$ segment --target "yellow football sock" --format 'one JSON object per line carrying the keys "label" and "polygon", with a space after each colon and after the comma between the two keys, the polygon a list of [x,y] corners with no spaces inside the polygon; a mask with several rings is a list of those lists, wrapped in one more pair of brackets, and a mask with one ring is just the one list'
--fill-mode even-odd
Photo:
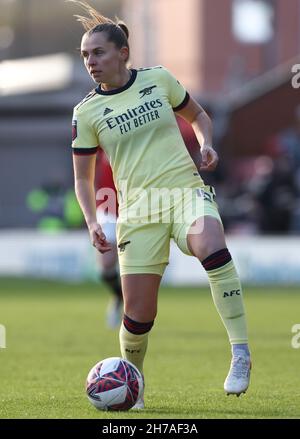
{"label": "yellow football sock", "polygon": [[[207,271],[213,299],[216,307],[220,315],[228,334],[231,344],[239,344],[248,343],[247,329],[241,284],[230,254],[226,248],[216,253],[202,262]],[[224,259],[225,264],[221,266],[222,262],[220,263]],[[210,269],[216,266],[219,268]]]}
{"label": "yellow football sock", "polygon": [[125,327],[123,322],[122,322],[119,335],[121,353],[122,357],[133,363],[139,370],[143,375],[143,364],[147,348],[148,342],[148,338],[149,332],[142,334],[134,334],[128,331]]}

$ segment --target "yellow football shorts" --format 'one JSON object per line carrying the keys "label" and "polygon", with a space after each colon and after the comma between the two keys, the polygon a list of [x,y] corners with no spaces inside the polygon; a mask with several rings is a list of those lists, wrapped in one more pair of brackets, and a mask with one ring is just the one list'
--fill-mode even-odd
{"label": "yellow football shorts", "polygon": [[192,224],[199,218],[206,216],[212,216],[222,223],[215,198],[215,189],[211,186],[202,186],[197,188],[189,188],[183,191],[181,196],[174,199],[171,204],[169,209],[163,211],[158,220],[156,216],[149,221],[143,222],[138,220],[130,221],[121,221],[118,218],[117,227],[117,233],[118,253],[120,269],[120,275],[131,274],[157,274],[162,276],[166,267],[169,263],[170,241],[172,237],[183,253],[191,255],[187,242],[187,237],[188,233],[193,233]]}

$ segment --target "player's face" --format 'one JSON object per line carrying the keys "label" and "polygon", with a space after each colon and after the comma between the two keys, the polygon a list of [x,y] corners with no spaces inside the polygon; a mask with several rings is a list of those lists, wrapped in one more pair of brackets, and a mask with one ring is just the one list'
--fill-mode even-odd
{"label": "player's face", "polygon": [[83,58],[85,66],[93,80],[97,83],[109,83],[112,77],[119,72],[121,64],[124,63],[124,49],[118,49],[113,42],[108,42],[107,37],[105,32],[97,32],[89,36],[86,33],[83,37],[81,45],[81,55]]}

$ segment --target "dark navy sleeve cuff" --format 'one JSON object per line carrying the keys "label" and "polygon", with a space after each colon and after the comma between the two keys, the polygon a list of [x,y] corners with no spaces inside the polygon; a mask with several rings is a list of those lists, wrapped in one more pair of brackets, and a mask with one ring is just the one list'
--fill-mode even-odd
{"label": "dark navy sleeve cuff", "polygon": [[187,91],[184,99],[182,103],[176,107],[173,107],[173,111],[179,111],[185,107],[189,101],[190,97],[188,92]]}
{"label": "dark navy sleeve cuff", "polygon": [[73,148],[73,154],[76,155],[92,155],[96,153],[98,149],[98,145],[97,147],[89,148]]}

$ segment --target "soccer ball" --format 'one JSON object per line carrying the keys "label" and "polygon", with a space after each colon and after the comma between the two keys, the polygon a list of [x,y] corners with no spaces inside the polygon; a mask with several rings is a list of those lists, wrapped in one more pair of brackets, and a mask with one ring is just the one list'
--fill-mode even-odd
{"label": "soccer ball", "polygon": [[142,394],[144,386],[143,376],[136,367],[130,362],[124,359],[117,357],[111,357],[103,360],[97,363],[90,371],[87,377],[86,388],[87,397],[92,404],[99,410],[108,410],[123,411],[128,410],[134,406],[138,399]]}

